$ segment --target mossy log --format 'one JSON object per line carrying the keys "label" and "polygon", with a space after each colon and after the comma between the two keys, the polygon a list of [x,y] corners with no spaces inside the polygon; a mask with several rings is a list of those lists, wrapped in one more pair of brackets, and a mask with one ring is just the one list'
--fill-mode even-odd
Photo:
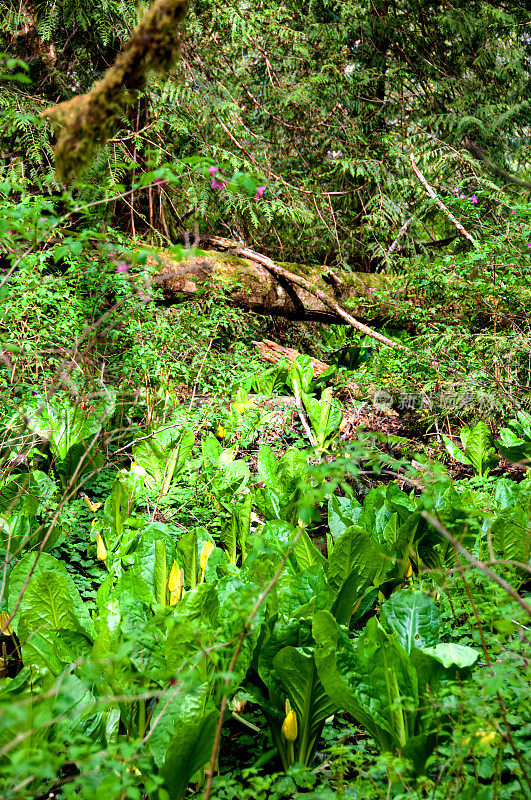
{"label": "mossy log", "polygon": [[[163,251],[159,253],[162,263],[156,282],[162,285],[164,303],[169,306],[193,299],[208,291],[215,285],[223,288],[228,303],[246,311],[297,320],[329,322],[343,322],[314,295],[284,279],[274,276],[264,267],[254,261],[227,253],[210,251],[205,255],[192,257],[182,262],[174,262],[169,254]],[[372,321],[384,319],[387,315],[385,307],[379,296],[381,291],[392,286],[393,277],[374,274],[333,272],[319,265],[279,264],[288,270],[306,279],[309,283],[325,292],[358,319]]]}

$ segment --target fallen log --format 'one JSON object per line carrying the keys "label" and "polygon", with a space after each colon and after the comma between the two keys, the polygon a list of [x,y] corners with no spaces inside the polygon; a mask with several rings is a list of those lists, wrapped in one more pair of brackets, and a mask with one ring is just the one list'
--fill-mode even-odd
{"label": "fallen log", "polygon": [[[296,349],[283,346],[269,339],[265,339],[261,341],[253,341],[252,343],[258,350],[261,359],[271,364],[279,363],[283,359],[287,360],[290,368],[297,357],[301,355]],[[314,377],[318,377],[330,368],[326,363],[314,358],[309,358],[313,369]]]}
{"label": "fallen log", "polygon": [[[261,359],[270,364],[276,364],[283,360],[287,360],[290,368],[294,360],[301,355],[296,349],[283,346],[269,339],[265,339],[261,341],[253,341],[252,343],[257,349]],[[350,400],[372,400],[376,391],[375,387],[371,386],[363,389],[351,381],[345,386]],[[310,358],[310,362],[313,368],[314,378],[318,377],[331,368],[330,365],[317,359]]]}
{"label": "fallen log", "polygon": [[[297,320],[345,324],[345,320],[312,292],[280,275],[275,275],[262,264],[255,260],[228,252],[210,251],[205,255],[193,256],[182,262],[174,262],[170,253],[162,251],[157,254],[161,260],[160,271],[155,280],[162,287],[164,304],[170,306],[199,297],[215,285],[224,288],[226,303],[246,311]],[[333,298],[338,305],[347,306],[349,314],[364,322],[381,323],[388,317],[387,310],[379,299],[380,291],[392,286],[393,276],[378,274],[331,272],[325,267],[318,265],[279,264],[278,267],[298,276],[309,286]]]}

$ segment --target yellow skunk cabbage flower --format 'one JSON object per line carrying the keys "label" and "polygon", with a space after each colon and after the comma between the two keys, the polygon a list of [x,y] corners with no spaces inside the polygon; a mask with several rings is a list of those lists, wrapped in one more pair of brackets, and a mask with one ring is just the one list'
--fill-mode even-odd
{"label": "yellow skunk cabbage flower", "polygon": [[107,551],[103,539],[101,535],[98,530],[96,535],[97,549],[97,559],[104,562],[107,557]]}
{"label": "yellow skunk cabbage flower", "polygon": [[211,554],[214,549],[214,544],[206,539],[203,544],[200,556],[200,566],[202,574],[201,577],[201,581],[203,581],[208,560]]}
{"label": "yellow skunk cabbage flower", "polygon": [[224,440],[226,436],[226,430],[224,426],[220,423],[217,425],[216,435],[220,440]]}
{"label": "yellow skunk cabbage flower", "polygon": [[248,409],[254,406],[254,402],[248,400],[246,401],[237,402],[233,403],[233,408],[239,413],[243,413]]}
{"label": "yellow skunk cabbage flower", "polygon": [[102,502],[93,503],[87,496],[88,495],[83,495],[83,498],[91,513],[95,514],[98,510],[103,504]]}
{"label": "yellow skunk cabbage flower", "polygon": [[413,573],[411,561],[412,560],[408,559],[408,566],[405,575],[406,580],[411,581],[413,577]]}
{"label": "yellow skunk cabbage flower", "polygon": [[179,569],[178,563],[174,560],[170,573],[168,581],[168,589],[170,593],[170,606],[176,604],[181,599],[184,583],[184,571]]}
{"label": "yellow skunk cabbage flower", "polygon": [[287,742],[292,743],[296,740],[298,734],[296,713],[291,708],[289,700],[286,700],[286,716],[282,725],[282,733]]}
{"label": "yellow skunk cabbage flower", "polygon": [[8,622],[9,618],[9,614],[5,612],[0,612],[0,635],[13,635],[13,630],[11,626]]}
{"label": "yellow skunk cabbage flower", "polygon": [[178,589],[179,585],[179,567],[178,563],[174,560],[173,563],[168,580],[168,589],[170,592],[174,592]]}
{"label": "yellow skunk cabbage flower", "polygon": [[481,729],[475,732],[473,737],[468,736],[463,739],[463,745],[469,746],[470,744],[478,746],[480,750],[488,749],[494,744],[498,737],[496,730],[491,727]]}

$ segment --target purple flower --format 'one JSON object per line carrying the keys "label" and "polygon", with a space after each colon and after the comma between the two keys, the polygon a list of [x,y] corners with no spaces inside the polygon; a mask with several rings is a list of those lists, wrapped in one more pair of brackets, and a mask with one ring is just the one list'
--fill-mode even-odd
{"label": "purple flower", "polygon": [[116,272],[119,273],[128,271],[130,267],[127,263],[122,261],[121,263],[120,261],[116,267]]}
{"label": "purple flower", "polygon": [[470,197],[470,201],[475,204],[478,202],[478,198],[476,194],[474,194]]}
{"label": "purple flower", "polygon": [[255,199],[260,199],[263,195],[266,189],[266,185],[257,187],[255,197]]}
{"label": "purple flower", "polygon": [[212,178],[211,183],[211,188],[214,189],[223,189],[225,184],[225,182],[219,182]]}
{"label": "purple flower", "polygon": [[167,182],[166,179],[160,178],[162,177],[158,177],[152,182],[156,185],[159,185],[164,184]]}
{"label": "purple flower", "polygon": [[209,173],[211,177],[217,173],[219,171],[219,167],[217,166],[210,166],[208,169]]}
{"label": "purple flower", "polygon": [[462,193],[460,194],[459,195],[459,199],[466,199],[466,195]]}

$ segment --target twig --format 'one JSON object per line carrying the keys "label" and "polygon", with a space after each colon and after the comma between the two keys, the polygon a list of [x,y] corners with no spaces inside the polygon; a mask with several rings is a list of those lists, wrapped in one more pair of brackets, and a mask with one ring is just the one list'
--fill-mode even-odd
{"label": "twig", "polygon": [[421,515],[447,539],[455,550],[457,550],[467,561],[494,581],[522,607],[531,618],[531,607],[516,591],[509,583],[500,577],[483,563],[476,558],[451,534],[447,530],[441,522],[424,510]]}
{"label": "twig", "polygon": [[465,148],[478,160],[483,163],[487,170],[503,179],[508,183],[525,188],[529,191],[531,190],[531,182],[525,180],[513,175],[496,164],[489,159],[485,150],[469,139],[465,139],[463,142]]}
{"label": "twig", "polygon": [[435,202],[437,206],[454,225],[457,229],[471,244],[475,248],[479,245],[474,238],[469,234],[463,226],[453,215],[437,196],[436,192],[434,191],[418,168],[415,162],[413,153],[411,153],[410,158],[413,170],[428,194]]}
{"label": "twig", "polygon": [[[210,340],[199,369],[193,386],[192,394],[188,410],[190,412],[192,408],[196,390],[199,378],[203,368],[204,364],[212,346],[214,340],[214,336]],[[215,331],[217,331],[217,325]]]}
{"label": "twig", "polygon": [[293,380],[293,389],[296,402],[296,406],[299,418],[306,434],[312,446],[315,446],[316,443],[305,414],[300,395],[298,385],[296,380]]}
{"label": "twig", "polygon": [[302,288],[314,296],[351,326],[357,330],[391,348],[412,352],[406,347],[373,330],[353,317],[324,292],[311,284],[303,278],[275,264],[270,258],[246,248],[238,248],[235,255],[250,259],[262,265],[276,277],[281,277]]}
{"label": "twig", "polygon": [[386,258],[393,254],[397,247],[400,240],[405,234],[410,226],[413,222],[415,218],[414,216],[411,216],[404,224],[399,231],[395,239],[388,250],[386,254]]}

